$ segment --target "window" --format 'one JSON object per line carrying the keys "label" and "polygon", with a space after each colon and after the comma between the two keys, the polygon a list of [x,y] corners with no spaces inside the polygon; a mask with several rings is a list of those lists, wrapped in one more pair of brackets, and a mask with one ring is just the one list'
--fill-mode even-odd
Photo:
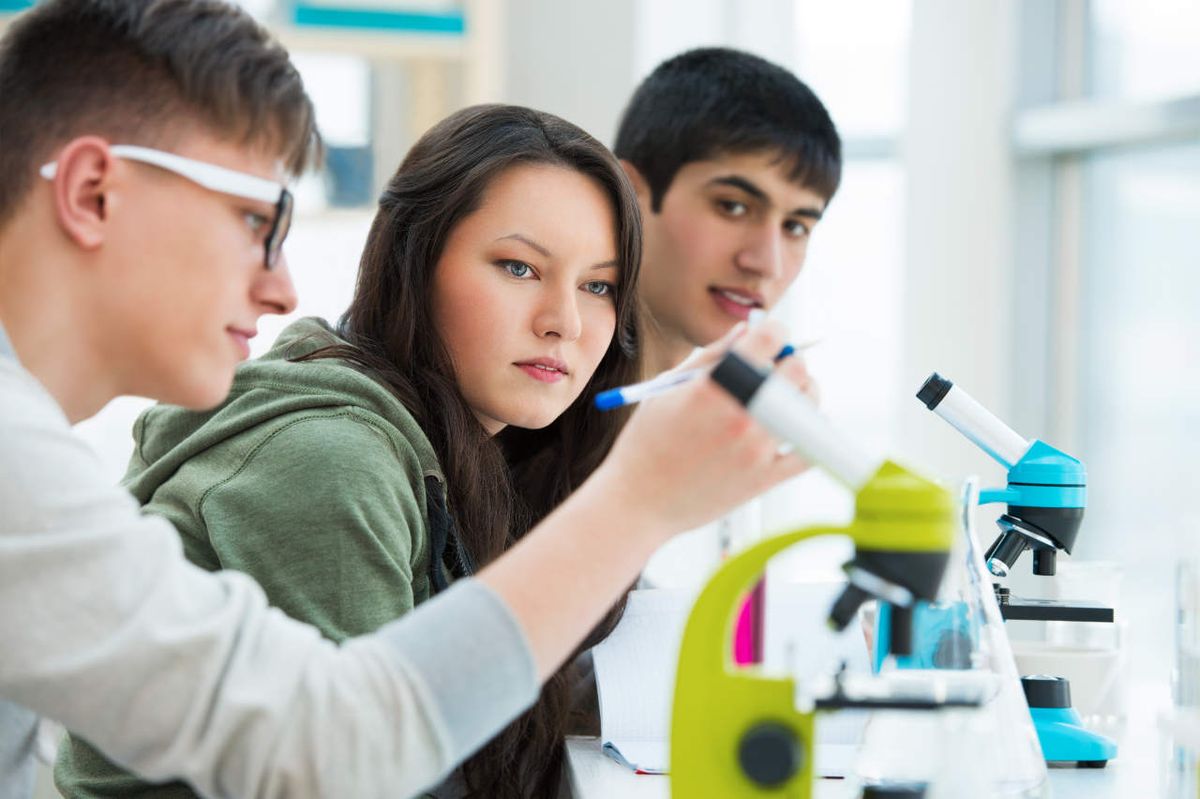
{"label": "window", "polygon": [[1197,51],[1200,41],[1200,5],[1191,0],[1155,0],[1151,3],[1137,4],[1119,0],[1093,0],[1090,24],[1090,83],[1092,96],[1102,99],[1161,99],[1200,91],[1200,56]]}
{"label": "window", "polygon": [[[904,342],[899,334],[903,269],[904,171],[897,144],[904,124],[910,3],[832,3],[796,0],[796,74],[814,90],[828,108],[843,140],[845,159],[842,185],[814,235],[805,267],[777,314],[789,324],[795,341],[820,340],[804,357],[820,386],[822,405],[835,424],[860,444],[884,455],[892,446],[896,409],[903,393],[899,372]],[[768,531],[807,521],[832,521],[849,518],[854,497],[825,473],[815,470],[769,494],[763,510]],[[781,563],[813,561],[807,556],[780,559]]]}
{"label": "window", "polygon": [[[1196,267],[1200,243],[1200,63],[1194,46],[1200,35],[1200,6],[1180,0],[1159,0],[1152,9],[1109,0],[1096,0],[1059,19],[1058,42],[1083,41],[1084,47],[1057,46],[1059,73],[1084,76],[1075,85],[1080,94],[1030,112],[1046,123],[1036,147],[1059,189],[1045,212],[1052,220],[1043,249],[1058,253],[1050,268],[1060,295],[1040,328],[1049,331],[1047,346],[1060,351],[1051,379],[1058,379],[1057,395],[1049,397],[1046,419],[1065,433],[1062,445],[1086,463],[1089,477],[1088,509],[1075,553],[1080,559],[1110,559],[1122,567],[1124,584],[1120,597],[1095,597],[1114,602],[1129,626],[1133,674],[1139,679],[1160,678],[1171,657],[1172,569],[1180,555],[1195,554],[1200,528],[1193,509],[1194,457],[1200,441],[1200,271]],[[1038,63],[1039,42],[1025,41],[1024,63]],[[1035,207],[1039,199],[1027,194],[1017,201]],[[1062,308],[1075,310],[1064,320],[1053,317]]]}
{"label": "window", "polygon": [[1200,538],[1200,523],[1192,522],[1196,481],[1195,459],[1200,448],[1200,249],[1200,143],[1091,156],[1085,165],[1084,268],[1081,273],[1081,328],[1079,409],[1080,452],[1089,472],[1089,505],[1079,555],[1114,560],[1124,565],[1124,599],[1129,618],[1139,622],[1137,634],[1154,638],[1139,642],[1142,648],[1166,655],[1173,627],[1168,622],[1174,559]]}

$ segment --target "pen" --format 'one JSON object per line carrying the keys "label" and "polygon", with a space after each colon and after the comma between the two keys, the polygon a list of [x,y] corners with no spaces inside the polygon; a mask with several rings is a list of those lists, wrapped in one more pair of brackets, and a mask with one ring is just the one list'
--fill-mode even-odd
{"label": "pen", "polygon": [[646,381],[600,392],[595,397],[594,404],[600,411],[608,410],[633,404],[665,392],[684,384],[707,372],[707,368],[698,368],[675,373],[668,373]]}
{"label": "pen", "polygon": [[[709,371],[707,368],[697,368],[676,373],[668,372],[646,381],[599,392],[594,399],[595,407],[602,411],[609,410],[634,404],[666,392],[685,384]],[[792,355],[798,350],[804,350],[816,344],[819,340],[804,343],[796,347],[787,343],[774,358],[775,363]]]}

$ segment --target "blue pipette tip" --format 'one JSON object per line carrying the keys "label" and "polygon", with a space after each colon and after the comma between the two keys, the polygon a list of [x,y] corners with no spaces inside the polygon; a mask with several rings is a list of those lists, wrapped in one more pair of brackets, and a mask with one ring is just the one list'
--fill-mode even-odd
{"label": "blue pipette tip", "polygon": [[602,411],[613,409],[621,406],[624,402],[620,389],[610,389],[599,393],[595,396],[594,401],[595,407]]}
{"label": "blue pipette tip", "polygon": [[783,347],[775,357],[773,361],[778,362],[788,357],[793,355],[796,351],[795,347],[790,343],[783,346]]}

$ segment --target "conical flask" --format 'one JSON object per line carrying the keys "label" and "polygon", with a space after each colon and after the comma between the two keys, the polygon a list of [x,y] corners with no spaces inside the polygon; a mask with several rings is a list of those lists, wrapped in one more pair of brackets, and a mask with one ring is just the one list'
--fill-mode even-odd
{"label": "conical flask", "polygon": [[[984,700],[980,707],[927,712],[874,711],[869,721],[854,772],[862,785],[893,780],[918,780],[928,783],[928,799],[958,799],[962,797],[1031,798],[1049,795],[1047,771],[1009,641],[975,527],[979,482],[974,476],[963,483],[961,531],[936,603],[919,604],[913,618],[913,655],[876,661],[881,674],[902,670],[907,679],[927,681],[929,694],[952,693],[965,689],[982,693]],[[876,652],[887,651],[880,637],[886,635],[888,607],[880,606],[875,626]]]}

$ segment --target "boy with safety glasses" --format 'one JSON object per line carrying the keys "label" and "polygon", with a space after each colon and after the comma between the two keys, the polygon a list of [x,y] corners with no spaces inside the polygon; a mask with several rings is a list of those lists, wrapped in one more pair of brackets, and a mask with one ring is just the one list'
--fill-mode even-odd
{"label": "boy with safety glasses", "polygon": [[[702,523],[797,471],[797,463],[776,457],[776,444],[709,381],[701,380],[636,412],[604,465],[522,542],[475,577],[464,579],[396,624],[338,647],[266,605],[261,590],[244,575],[203,572],[183,559],[179,538],[163,519],[141,515],[132,497],[107,483],[97,460],[69,429],[121,394],[136,394],[202,410],[222,401],[261,314],[293,311],[297,298],[280,249],[292,212],[286,182],[310,164],[319,146],[310,102],[286,53],[235,5],[206,0],[48,0],[16,20],[0,43],[0,477],[0,796],[21,797],[31,791],[35,711],[57,719],[118,762],[152,779],[182,778],[208,796],[408,796],[437,781],[533,702],[540,682],[555,671],[632,580],[651,551],[674,533]],[[782,344],[778,330],[753,330],[738,347],[763,361]]]}

